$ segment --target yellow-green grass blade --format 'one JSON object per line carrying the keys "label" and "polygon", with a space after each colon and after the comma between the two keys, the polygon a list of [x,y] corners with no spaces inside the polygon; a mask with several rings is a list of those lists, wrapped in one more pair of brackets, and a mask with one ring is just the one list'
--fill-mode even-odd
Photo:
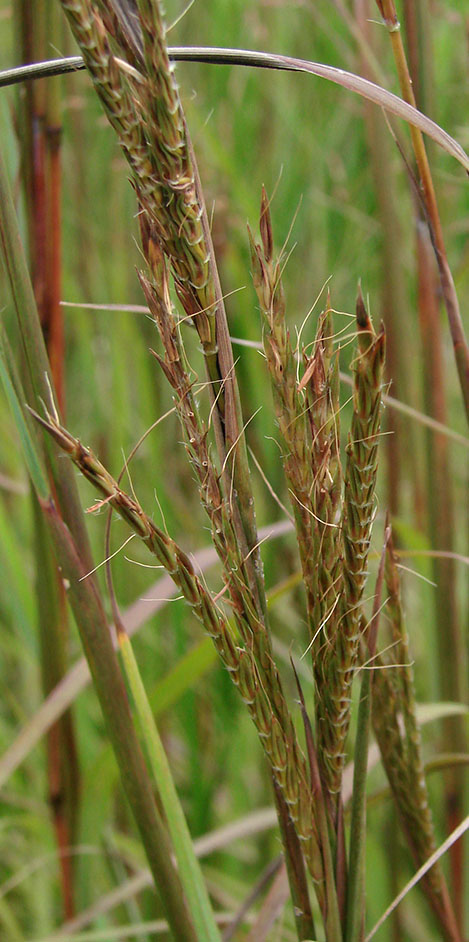
{"label": "yellow-green grass blade", "polygon": [[7,348],[4,336],[0,336],[0,375],[4,389],[19,435],[27,468],[36,491],[40,498],[46,500],[49,493],[47,478],[29,426],[29,418],[26,419],[23,407],[20,403],[10,369],[13,365],[10,357],[7,358]]}
{"label": "yellow-green grass blade", "polygon": [[174,783],[168,761],[148,699],[128,635],[120,630],[119,635],[120,651],[125,674],[133,699],[142,741],[156,784],[172,839],[175,855],[178,863],[179,873],[200,942],[220,942],[220,935],[215,922],[208,894],[199,863],[194,852],[193,843]]}

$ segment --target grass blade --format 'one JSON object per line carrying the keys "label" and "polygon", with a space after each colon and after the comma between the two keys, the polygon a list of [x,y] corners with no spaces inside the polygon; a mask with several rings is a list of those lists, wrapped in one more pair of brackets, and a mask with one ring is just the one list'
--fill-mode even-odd
{"label": "grass blade", "polygon": [[173,863],[166,830],[155,805],[151,785],[136,738],[126,694],[101,601],[92,581],[81,579],[85,573],[70,532],[60,517],[49,494],[47,479],[31,435],[6,365],[4,349],[0,349],[0,375],[17,424],[29,473],[35,486],[39,504],[49,525],[56,554],[63,578],[70,583],[69,595],[100,702],[120,769],[125,790],[137,822],[156,885],[162,889],[162,901],[177,939],[195,942],[196,936]]}
{"label": "grass blade", "polygon": [[7,361],[6,340],[5,335],[0,335],[0,377],[13,415],[20,439],[29,475],[39,497],[43,499],[47,498],[49,491],[48,483],[42,465],[35,442],[31,433],[21,405],[18,398],[18,394],[12,379],[10,370],[14,367],[10,352]]}
{"label": "grass blade", "polygon": [[173,844],[181,880],[193,919],[199,942],[220,942],[220,934],[214,920],[212,909],[200,866],[196,857],[190,833],[177,794],[166,755],[141,677],[129,637],[122,627],[118,632],[119,646],[125,673],[134,702],[142,739],[151,769],[153,773]]}
{"label": "grass blade", "polygon": [[[353,73],[321,63],[260,51],[226,48],[189,46],[185,47],[168,47],[169,57],[175,61],[194,61],[210,64],[243,66],[254,68],[306,72],[328,80],[358,94],[425,133],[469,171],[469,157],[459,143],[437,124],[417,109],[382,87]],[[0,87],[36,78],[73,72],[85,68],[82,57],[71,57],[11,69],[0,73]]]}
{"label": "grass blade", "polygon": [[413,888],[441,858],[464,834],[469,828],[469,815],[454,830],[429,859],[423,864],[390,905],[383,914],[379,920],[365,938],[365,942],[369,942],[391,914]]}
{"label": "grass blade", "polygon": [[[24,348],[28,375],[35,397],[34,405],[39,407],[40,401],[49,402],[51,394],[49,379],[51,372],[39,319],[38,312],[19,231],[17,219],[2,154],[0,151],[0,241],[4,263],[17,316],[18,332],[18,349]],[[64,462],[56,460],[57,450],[49,447],[48,458],[51,473],[63,516],[75,537],[77,545],[88,569],[93,567],[91,552],[83,516],[79,502],[76,481]]]}
{"label": "grass blade", "polygon": [[[54,722],[58,719],[88,684],[91,680],[87,660],[83,658],[75,663],[64,678],[36,710],[32,719],[23,727],[22,731],[0,758],[0,789],[9,778],[22,763]],[[157,684],[150,698],[156,717],[172,706],[190,685],[206,673],[216,661],[216,653],[210,639],[204,638]],[[176,594],[177,588],[167,574],[155,582],[150,588],[150,596],[157,596],[152,603],[144,603],[139,598],[127,609],[123,616],[124,624],[129,635],[133,635],[152,615],[164,606],[166,597]],[[194,554],[195,565],[203,572],[218,561],[215,548],[206,548]],[[291,527],[287,522],[274,524],[260,530],[260,538],[279,536]]]}

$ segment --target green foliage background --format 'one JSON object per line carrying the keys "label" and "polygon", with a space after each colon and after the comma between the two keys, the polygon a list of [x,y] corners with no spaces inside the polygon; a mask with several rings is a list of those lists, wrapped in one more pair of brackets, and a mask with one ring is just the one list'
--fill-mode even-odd
{"label": "green foliage background", "polygon": [[[401,305],[389,315],[400,375],[390,377],[392,394],[425,413],[424,380],[426,366],[419,339],[413,195],[404,164],[379,112],[374,116],[386,159],[386,177],[379,177],[373,165],[374,142],[362,99],[311,76],[185,63],[176,70],[205,189],[233,336],[259,342],[260,318],[250,278],[246,220],[255,228],[262,182],[270,193],[276,242],[291,251],[284,277],[291,330],[300,326],[320,294],[303,336],[314,337],[315,315],[325,303],[327,281],[336,311],[352,313],[359,278],[377,324],[381,316],[388,273],[383,251],[384,233],[392,226]],[[135,272],[139,263],[135,204],[125,165],[85,73],[49,80],[60,85],[63,114],[63,299],[76,304],[65,308],[67,425],[117,474],[136,439],[171,406],[171,397],[148,350],[156,341],[154,326],[142,313],[87,309],[79,304],[143,304]],[[268,780],[254,730],[227,676],[207,651],[199,627],[181,601],[172,601],[141,627],[134,645],[143,676],[157,709],[164,679],[179,666],[180,685],[160,715],[160,726],[194,838],[272,802]],[[7,749],[43,699],[38,662],[36,578],[31,505],[13,421],[3,396],[0,400],[1,455],[0,462],[0,751]],[[61,900],[54,838],[47,801],[45,749],[38,744],[6,784],[0,796],[0,936],[10,939],[43,939],[61,924]],[[170,33],[170,43],[257,48],[316,60],[360,72],[352,3],[197,0]],[[77,909],[85,909],[145,862],[123,798],[94,692],[89,688],[74,703],[81,774],[81,809],[77,856]],[[450,480],[456,526],[454,546],[432,545],[428,507],[442,498],[426,478],[426,449],[436,447],[419,422],[407,418],[398,422],[399,500],[393,520],[402,550],[450,549],[466,557],[455,565],[455,589],[461,627],[467,620],[467,443],[450,442]],[[174,416],[167,418],[146,440],[131,465],[132,484],[141,502],[190,553],[208,544],[208,536]],[[467,149],[467,31],[469,3],[430,3],[432,16],[421,59],[426,93],[423,109]],[[249,426],[248,441],[276,493],[287,503],[267,375],[258,350],[235,346],[245,419],[262,407]],[[463,170],[435,146],[429,148],[448,251],[463,314],[468,306],[468,186]],[[220,908],[236,909],[279,846],[274,830],[234,843],[208,858],[205,873]],[[437,589],[409,573],[405,578],[405,597],[419,700],[439,701],[438,635],[446,630],[434,613]],[[384,798],[369,809],[369,914],[370,926],[412,870],[396,832],[389,802]],[[301,593],[294,589],[275,601],[273,623],[289,677],[288,650],[300,658],[306,644]],[[147,596],[158,573],[126,561],[124,554],[148,565],[143,550],[132,543],[112,561],[116,592],[121,608]],[[26,230],[19,161],[17,116],[21,89],[0,91],[3,144],[25,240]],[[448,427],[467,436],[447,324],[441,313]],[[286,537],[263,546],[267,585],[273,587],[299,568],[293,537]],[[95,919],[92,925],[114,939],[113,928],[156,916],[154,898],[148,889],[136,900]],[[436,939],[415,890],[397,927],[383,929],[377,939]],[[391,477],[398,474],[384,438],[374,548],[379,551]],[[389,89],[399,92],[385,33],[379,23],[370,24],[370,42]],[[0,3],[0,51],[2,68],[18,63],[10,4]],[[283,517],[258,473],[253,470],[259,526]],[[103,560],[104,513],[87,516],[96,562]],[[444,835],[442,778],[430,779],[441,839]],[[437,722],[424,731],[428,756],[446,747]],[[432,560],[423,557],[404,562],[431,580]],[[73,624],[68,645],[70,666],[82,655]],[[273,938],[292,939],[292,915],[288,913]],[[379,186],[392,193],[392,219],[383,215]],[[75,52],[64,23],[62,46],[48,56]],[[13,313],[4,281],[0,301],[7,324]],[[196,341],[186,340],[192,365],[202,371]],[[114,549],[127,537],[123,523],[114,523]],[[167,22],[181,14],[180,2],[167,3]],[[85,483],[80,483],[84,508],[96,500]],[[351,354],[345,331],[342,369],[349,369]],[[383,774],[376,769],[369,790],[383,786]],[[220,587],[216,568],[206,574],[211,588]],[[337,313],[336,330],[347,327],[347,318]],[[196,656],[206,660],[194,681]],[[349,424],[344,404],[343,428]]]}

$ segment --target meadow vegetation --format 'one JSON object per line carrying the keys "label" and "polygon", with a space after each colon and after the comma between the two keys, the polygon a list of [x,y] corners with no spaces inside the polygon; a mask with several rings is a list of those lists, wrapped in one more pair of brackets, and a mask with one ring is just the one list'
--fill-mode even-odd
{"label": "meadow vegetation", "polygon": [[[469,353],[463,329],[467,302],[467,33],[469,5],[361,0],[168,4],[164,12],[157,0],[1,0],[2,67],[80,54],[86,69],[1,88],[0,228],[2,259],[0,533],[1,790],[0,937],[10,940],[139,940],[377,942],[462,942],[469,934],[467,844],[468,691],[467,686],[467,488]],[[169,48],[195,45],[281,53],[290,71],[266,70],[257,62],[177,61]],[[418,880],[380,924],[388,906],[417,872]],[[298,59],[336,67],[328,73],[313,65],[299,72]]]}

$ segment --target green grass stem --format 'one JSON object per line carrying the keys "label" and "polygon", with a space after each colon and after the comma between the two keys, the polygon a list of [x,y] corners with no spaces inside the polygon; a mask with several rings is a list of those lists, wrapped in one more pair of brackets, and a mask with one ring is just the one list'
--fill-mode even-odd
{"label": "green grass stem", "polygon": [[141,739],[156,785],[171,837],[178,866],[179,876],[195,926],[198,942],[220,942],[220,934],[214,919],[211,905],[200,865],[194,852],[194,847],[185,817],[178,797],[166,755],[142,680],[129,637],[123,630],[118,630],[119,646],[124,672],[134,703]]}
{"label": "green grass stem", "polygon": [[[51,388],[51,372],[37,310],[36,303],[27,265],[3,157],[0,151],[0,203],[2,210],[0,217],[0,239],[4,264],[7,274],[17,318],[17,333],[15,339],[15,349],[24,351],[28,373],[35,397],[34,405],[40,408],[40,402],[50,402]],[[64,518],[74,535],[81,554],[89,570],[93,567],[91,551],[78,496],[76,481],[64,462],[57,461],[58,451],[51,447],[48,457],[51,473]]]}
{"label": "green grass stem", "polygon": [[4,351],[0,357],[0,375],[16,422],[29,472],[37,494],[39,504],[49,525],[58,564],[61,568],[62,576],[69,584],[69,596],[90,668],[122,776],[123,785],[136,820],[161,899],[176,939],[186,942],[195,942],[197,937],[172,860],[170,845],[165,827],[156,807],[150,782],[136,736],[125,689],[100,598],[92,581],[83,579],[86,573],[70,532],[60,516],[50,496],[46,475],[39,455],[35,446],[7,368]]}

